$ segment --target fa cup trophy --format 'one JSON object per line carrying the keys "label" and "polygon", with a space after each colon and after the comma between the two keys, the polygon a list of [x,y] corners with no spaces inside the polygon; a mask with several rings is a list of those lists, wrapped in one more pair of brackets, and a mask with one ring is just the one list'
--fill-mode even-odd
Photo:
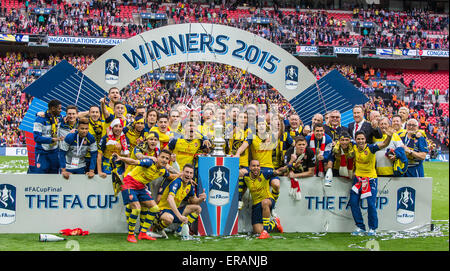
{"label": "fa cup trophy", "polygon": [[224,135],[224,127],[221,123],[220,121],[216,121],[215,125],[214,126],[214,137],[213,141],[214,145],[214,148],[211,154],[211,156],[217,157],[220,156],[226,156],[225,152],[224,151],[225,142]]}

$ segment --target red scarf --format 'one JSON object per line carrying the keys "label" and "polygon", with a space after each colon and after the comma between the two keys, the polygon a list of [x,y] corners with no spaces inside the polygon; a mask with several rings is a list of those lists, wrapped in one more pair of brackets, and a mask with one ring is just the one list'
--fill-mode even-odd
{"label": "red scarf", "polygon": [[[123,128],[123,120],[121,119],[114,119],[107,131],[108,140],[106,144],[107,145],[109,145],[116,144],[117,140],[117,139],[112,131],[112,127],[113,127],[118,124],[115,123],[119,121]],[[119,137],[120,139],[120,143],[123,155],[127,155],[129,154],[128,145],[127,143],[125,133],[124,135],[123,131]]]}
{"label": "red scarf", "polygon": [[[316,165],[315,170],[315,175],[322,177],[324,176],[324,168],[323,161],[318,161],[317,159],[315,141],[315,136],[314,132],[311,136],[309,144],[309,146],[312,150],[316,156],[316,163],[318,163],[318,168]],[[319,148],[320,150],[320,154],[324,155],[323,154],[325,149],[325,146],[326,136],[324,135],[323,134],[322,141]]]}
{"label": "red scarf", "polygon": [[301,198],[301,191],[299,183],[295,178],[290,178],[291,183],[291,187],[289,191],[289,195],[294,199],[296,200],[300,200]]}
{"label": "red scarf", "polygon": [[347,158],[343,150],[341,148],[340,151],[341,151],[340,158],[340,162],[339,175],[342,177],[351,178],[352,173],[353,169],[353,157]]}
{"label": "red scarf", "polygon": [[372,196],[370,184],[369,182],[370,178],[366,177],[360,177],[356,176],[357,180],[358,180],[356,184],[354,186],[353,184],[352,190],[357,194],[359,194],[359,190],[361,189],[361,194],[360,198],[363,199]]}

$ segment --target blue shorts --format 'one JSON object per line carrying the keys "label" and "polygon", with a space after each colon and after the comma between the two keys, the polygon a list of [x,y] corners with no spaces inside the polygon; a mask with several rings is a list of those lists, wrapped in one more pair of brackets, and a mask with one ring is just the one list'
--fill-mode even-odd
{"label": "blue shorts", "polygon": [[35,169],[33,173],[40,174],[58,174],[60,166],[59,163],[58,151],[52,151],[50,152],[45,152],[37,154],[36,155],[36,164]]}
{"label": "blue shorts", "polygon": [[408,167],[406,173],[402,176],[405,177],[424,177],[424,171],[423,164],[420,164],[420,165]]}
{"label": "blue shorts", "polygon": [[[174,218],[173,223],[182,223],[174,213],[172,209],[165,209],[161,211],[160,216],[161,217],[164,213],[168,213],[172,215]],[[179,206],[178,210],[182,215],[184,211],[184,210],[186,206],[187,205],[180,207]]]}
{"label": "blue shorts", "polygon": [[[262,217],[263,219],[262,214],[263,210],[262,209],[262,205],[260,201],[259,203],[252,206],[252,225],[258,224],[262,224],[263,222]],[[270,210],[272,210],[275,206],[275,200],[271,198],[270,199],[272,203]]]}
{"label": "blue shorts", "polygon": [[126,205],[132,202],[137,202],[135,201],[142,202],[149,201],[153,200],[153,199],[150,192],[147,188],[143,189],[138,189],[140,190],[132,189],[126,189],[122,190],[122,194],[124,205]]}

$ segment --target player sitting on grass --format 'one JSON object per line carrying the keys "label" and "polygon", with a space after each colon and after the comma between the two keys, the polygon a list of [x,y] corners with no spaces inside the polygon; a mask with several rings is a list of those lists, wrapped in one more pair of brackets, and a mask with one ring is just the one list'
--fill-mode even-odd
{"label": "player sitting on grass", "polygon": [[[183,224],[188,224],[189,226],[196,221],[201,211],[200,203],[206,200],[206,195],[204,191],[197,197],[194,192],[192,184],[194,176],[194,166],[189,163],[184,165],[181,176],[171,182],[165,187],[160,201],[158,204],[161,211],[159,219],[157,224],[155,224],[154,231],[159,232],[164,236],[166,236],[163,230],[173,223],[181,223],[177,231],[180,232]],[[180,205],[184,199],[187,199],[188,204],[180,207]]]}
{"label": "player sitting on grass", "polygon": [[274,207],[279,195],[280,187],[280,181],[278,177],[276,177],[273,169],[267,169],[262,172],[259,160],[252,160],[250,163],[250,172],[245,174],[239,184],[239,209],[241,209],[243,204],[242,197],[248,187],[252,200],[252,219],[253,231],[260,234],[259,239],[263,239],[270,238],[269,232],[273,230],[276,227],[281,233],[283,230],[278,217],[271,221],[270,218],[271,212]]}

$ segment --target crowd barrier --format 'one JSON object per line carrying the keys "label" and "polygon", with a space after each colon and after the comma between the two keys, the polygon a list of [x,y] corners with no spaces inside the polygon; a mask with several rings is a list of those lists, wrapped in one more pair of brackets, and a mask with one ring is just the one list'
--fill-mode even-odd
{"label": "crowd barrier", "polygon": [[[104,179],[96,176],[90,179],[83,175],[72,175],[68,181],[60,175],[30,175],[0,174],[0,233],[57,233],[62,229],[79,227],[94,233],[127,233],[122,197],[114,197],[110,176]],[[280,218],[285,232],[352,232],[355,227],[348,203],[351,183],[348,179],[334,178],[332,187],[324,187],[322,178],[313,177],[300,180],[302,195],[301,200],[294,200],[288,194],[291,180],[282,176],[280,196],[274,210]],[[379,230],[404,230],[431,223],[432,189],[432,178],[378,178],[377,209],[379,220]],[[251,232],[250,208],[251,202],[248,193],[243,197],[244,207],[239,213],[238,222],[238,232]],[[367,221],[366,201],[362,200],[363,218]]]}

